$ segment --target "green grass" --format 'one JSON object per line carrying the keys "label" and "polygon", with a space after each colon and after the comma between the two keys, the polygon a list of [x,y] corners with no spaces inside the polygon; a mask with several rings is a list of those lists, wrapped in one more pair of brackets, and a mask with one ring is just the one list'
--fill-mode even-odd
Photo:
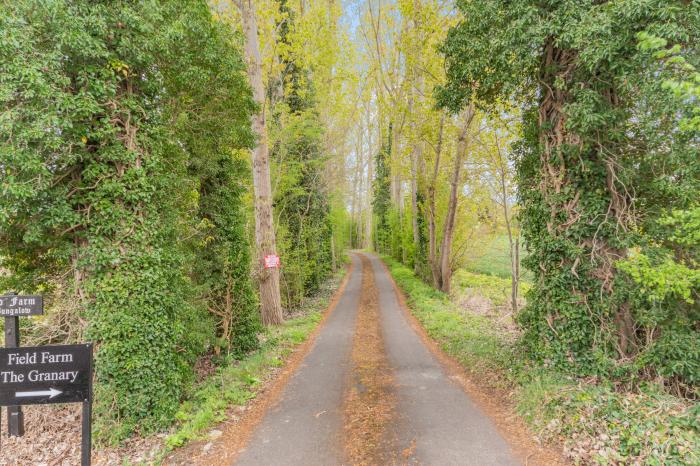
{"label": "green grass", "polygon": [[[473,248],[478,252],[473,252],[466,257],[463,267],[466,271],[471,272],[476,274],[489,275],[509,280],[511,275],[511,268],[509,252],[510,247],[508,237],[505,233],[496,236],[479,240],[483,243],[477,248]],[[522,279],[526,281],[531,280],[531,275],[529,271],[521,269]],[[520,244],[520,256],[521,262],[526,255],[526,249]]]}
{"label": "green grass", "polygon": [[[471,290],[477,291],[481,295],[487,298],[496,306],[504,306],[510,301],[511,287],[510,275],[508,278],[501,278],[497,276],[482,274],[460,269],[453,274],[452,281],[452,285],[453,289],[462,291]],[[526,282],[521,281],[519,288],[519,293],[522,297],[530,288],[530,284]]]}
{"label": "green grass", "polygon": [[[411,311],[441,348],[460,362],[464,368],[475,375],[474,380],[486,388],[505,388],[518,412],[542,439],[563,444],[567,457],[580,464],[700,465],[700,404],[665,394],[661,388],[651,385],[636,392],[626,392],[603,381],[596,384],[567,376],[529,362],[511,336],[500,331],[494,321],[485,316],[466,313],[450,300],[448,296],[435,290],[416,277],[411,270],[389,258],[384,257],[392,275],[407,297]],[[493,275],[481,275],[470,272],[459,272],[454,276],[458,286],[477,289],[495,302],[505,281]]]}
{"label": "green grass", "polygon": [[509,253],[509,243],[507,235],[498,235],[493,238],[485,240],[483,246],[479,248],[479,252],[472,255],[472,257],[468,257],[463,267],[468,271],[480,274],[491,275],[506,279],[510,278],[511,273],[511,269]]}

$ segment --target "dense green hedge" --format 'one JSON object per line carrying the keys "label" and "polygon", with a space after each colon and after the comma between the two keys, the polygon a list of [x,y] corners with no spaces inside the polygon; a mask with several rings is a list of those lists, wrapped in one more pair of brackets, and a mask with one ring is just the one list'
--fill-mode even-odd
{"label": "dense green hedge", "polygon": [[[101,433],[115,439],[135,429],[145,432],[166,425],[174,415],[184,386],[191,380],[194,357],[213,345],[245,351],[255,345],[255,305],[248,277],[249,258],[240,208],[241,183],[247,183],[247,169],[232,151],[250,145],[249,117],[253,108],[236,37],[225,27],[213,22],[205,0],[167,1],[19,0],[0,6],[0,173],[0,258],[11,276],[2,278],[4,287],[28,291],[43,290],[65,302],[53,312],[75,312],[87,338],[96,342],[96,419]],[[231,296],[233,318],[215,312]],[[230,341],[215,342],[217,333]]]}

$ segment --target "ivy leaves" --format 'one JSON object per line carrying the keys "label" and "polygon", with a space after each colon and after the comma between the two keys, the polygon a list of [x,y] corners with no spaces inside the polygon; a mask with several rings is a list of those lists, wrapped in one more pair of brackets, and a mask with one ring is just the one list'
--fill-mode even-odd
{"label": "ivy leaves", "polygon": [[519,193],[523,231],[530,254],[527,261],[537,280],[518,319],[525,333],[522,341],[534,357],[578,374],[601,373],[620,378],[620,371],[609,372],[612,367],[629,363],[627,375],[635,371],[664,374],[668,383],[694,383],[699,368],[682,363],[669,348],[669,341],[697,350],[700,345],[699,317],[696,309],[698,250],[692,229],[697,208],[700,167],[697,157],[698,82],[696,45],[700,29],[698,5],[694,2],[629,0],[617,2],[509,2],[463,1],[458,3],[464,19],[449,34],[442,51],[446,54],[448,82],[437,94],[442,105],[454,111],[472,101],[488,109],[507,99],[524,106],[524,139],[519,145]]}
{"label": "ivy leaves", "polygon": [[[12,275],[0,278],[5,286],[29,290],[44,286],[55,293],[55,304],[48,317],[59,322],[82,322],[82,327],[71,331],[96,342],[96,412],[100,437],[117,441],[137,428],[143,433],[168,425],[192,376],[193,359],[211,346],[219,335],[228,340],[223,346],[244,352],[256,345],[255,300],[248,276],[249,254],[240,199],[248,175],[246,165],[233,157],[234,151],[251,145],[250,116],[253,106],[236,37],[227,26],[214,22],[205,1],[165,2],[20,0],[0,6],[0,104],[3,110],[0,120],[0,258]],[[202,247],[193,232],[205,220],[209,220],[208,243]],[[221,315],[212,313],[223,301],[233,305]]]}

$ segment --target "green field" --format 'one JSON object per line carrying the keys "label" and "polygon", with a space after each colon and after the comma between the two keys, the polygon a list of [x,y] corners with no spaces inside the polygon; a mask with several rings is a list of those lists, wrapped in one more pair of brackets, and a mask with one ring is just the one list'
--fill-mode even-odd
{"label": "green field", "polygon": [[[508,235],[499,235],[489,239],[483,239],[483,243],[480,247],[474,248],[475,252],[468,254],[463,268],[470,272],[497,276],[497,277],[509,279],[511,274]],[[520,252],[521,260],[525,255],[525,251],[521,244]],[[528,277],[527,271],[520,270],[526,280]]]}

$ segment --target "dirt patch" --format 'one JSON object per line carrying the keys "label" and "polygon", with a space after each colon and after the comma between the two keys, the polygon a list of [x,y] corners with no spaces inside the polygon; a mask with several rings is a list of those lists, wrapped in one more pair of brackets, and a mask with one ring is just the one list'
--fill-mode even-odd
{"label": "dirt patch", "polygon": [[[512,307],[510,298],[506,303],[498,305],[487,297],[482,295],[478,289],[472,288],[466,288],[455,292],[450,295],[450,299],[455,303],[462,314],[482,316],[489,319],[496,327],[500,332],[504,332],[514,339],[519,333],[519,331],[513,317]],[[519,309],[525,305],[525,300],[518,299]]]}
{"label": "dirt patch", "polygon": [[415,316],[410,312],[404,295],[393,279],[386,265],[382,263],[391,281],[402,311],[410,324],[425,344],[441,364],[451,380],[459,385],[475,403],[495,424],[499,432],[506,440],[519,460],[527,466],[562,466],[571,464],[564,459],[561,449],[556,449],[539,443],[520,417],[515,412],[514,404],[510,393],[495,389],[491,386],[482,386],[475,381],[470,373],[456,360],[441,350],[438,344],[427,333]]}
{"label": "dirt patch", "polygon": [[352,273],[352,265],[350,265],[341,284],[327,308],[320,323],[311,335],[288,356],[283,367],[271,372],[263,383],[258,395],[245,406],[233,408],[227,413],[227,421],[216,427],[212,432],[217,431],[217,440],[193,442],[170,455],[162,464],[174,466],[230,466],[248,442],[252,434],[263,419],[266,412],[280,400],[283,391],[291,377],[297,370],[313,346],[322,326],[337,304]]}
{"label": "dirt patch", "polygon": [[25,435],[21,437],[7,437],[7,416],[6,409],[2,408],[2,431],[0,442],[0,466],[36,465],[43,464],[47,465],[64,466],[80,464],[80,446],[81,424],[80,404],[74,405],[30,406],[23,407],[25,423]]}
{"label": "dirt patch", "polygon": [[371,264],[364,255],[360,255],[363,263],[362,291],[353,342],[352,359],[353,367],[344,400],[344,447],[349,463],[357,465],[397,464],[401,455],[397,452],[398,439],[393,427],[397,400],[395,382],[385,352],[379,313],[378,295]]}
{"label": "dirt patch", "polygon": [[456,298],[458,305],[471,312],[478,315],[487,315],[491,314],[494,306],[490,299],[484,297],[477,293],[472,292],[471,290],[467,290],[462,296]]}
{"label": "dirt patch", "polygon": [[[0,466],[74,466],[80,464],[81,452],[80,446],[81,438],[81,404],[62,404],[60,405],[46,405],[24,406],[25,433],[23,437],[7,437],[6,409],[2,409],[2,433],[0,437]],[[104,448],[92,453],[92,464],[96,466],[122,466],[127,459],[130,463],[151,463],[160,451],[164,435],[130,439],[119,447]]]}

